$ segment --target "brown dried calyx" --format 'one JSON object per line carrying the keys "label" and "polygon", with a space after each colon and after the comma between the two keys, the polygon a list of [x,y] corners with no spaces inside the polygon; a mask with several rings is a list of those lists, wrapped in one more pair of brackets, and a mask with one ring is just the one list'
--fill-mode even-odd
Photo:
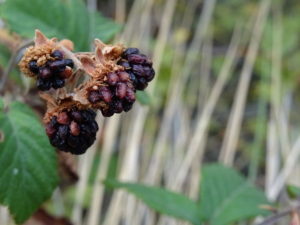
{"label": "brown dried calyx", "polygon": [[45,64],[46,62],[50,60],[54,60],[55,58],[50,55],[56,50],[64,51],[62,50],[62,46],[63,47],[71,51],[73,50],[73,42],[65,39],[60,42],[57,41],[57,38],[48,39],[41,31],[37,30],[35,32],[34,46],[28,47],[25,52],[24,55],[19,64],[20,70],[26,75],[30,77],[34,77],[37,75],[29,68],[29,64],[32,60],[37,62],[37,66],[41,66]]}

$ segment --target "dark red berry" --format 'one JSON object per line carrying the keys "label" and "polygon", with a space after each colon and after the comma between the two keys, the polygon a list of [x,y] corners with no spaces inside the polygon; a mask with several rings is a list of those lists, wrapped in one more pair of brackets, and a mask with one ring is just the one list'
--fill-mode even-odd
{"label": "dark red berry", "polygon": [[126,94],[127,86],[125,83],[118,83],[116,87],[116,96],[121,99],[122,99],[124,98]]}
{"label": "dark red berry", "polygon": [[120,81],[125,82],[129,81],[130,78],[128,73],[124,71],[119,72],[118,74]]}
{"label": "dark red berry", "polygon": [[131,89],[127,88],[126,93],[126,99],[127,101],[132,103],[135,102],[136,98],[135,96],[135,92]]}
{"label": "dark red berry", "polygon": [[50,124],[49,123],[46,127],[46,134],[50,137],[52,137],[56,131],[56,129]]}
{"label": "dark red berry", "polygon": [[91,91],[89,94],[88,98],[89,102],[93,103],[94,104],[100,101],[101,100],[101,96],[99,92],[97,91]]}
{"label": "dark red berry", "polygon": [[78,136],[80,133],[80,128],[78,124],[74,121],[72,121],[70,125],[70,133],[75,136]]}
{"label": "dark red berry", "polygon": [[145,78],[141,77],[139,77],[138,80],[136,87],[137,90],[144,90],[148,85],[148,83]]}
{"label": "dark red berry", "polygon": [[107,75],[107,82],[108,84],[114,86],[112,85],[116,85],[119,80],[119,78],[117,74],[113,72],[109,73]]}
{"label": "dark red berry", "polygon": [[56,50],[52,52],[51,57],[58,59],[63,59],[63,57],[64,57],[62,52],[58,50]]}
{"label": "dark red berry", "polygon": [[58,114],[57,118],[57,122],[61,124],[65,124],[63,125],[69,124],[70,120],[70,119],[67,113],[66,112],[62,112]]}
{"label": "dark red berry", "polygon": [[34,73],[37,74],[39,72],[39,68],[37,64],[37,61],[33,60],[34,61],[30,61],[28,65],[29,66],[29,70]]}
{"label": "dark red berry", "polygon": [[140,76],[144,76],[144,67],[141,65],[133,65],[132,68],[133,73],[136,75]]}
{"label": "dark red berry", "polygon": [[110,90],[106,87],[101,87],[99,91],[101,98],[102,99],[107,103],[111,102],[112,96],[112,94]]}
{"label": "dark red berry", "polygon": [[64,71],[59,74],[61,78],[66,79],[68,79],[70,76],[71,78],[71,76],[73,72],[71,68],[70,67],[66,67],[66,69]]}
{"label": "dark red berry", "polygon": [[52,74],[49,68],[47,67],[41,67],[39,70],[39,77],[43,79],[49,79],[52,75]]}
{"label": "dark red berry", "polygon": [[142,64],[146,62],[147,61],[147,57],[143,55],[137,54],[130,54],[132,55],[128,55],[127,58],[129,63],[136,64]]}
{"label": "dark red berry", "polygon": [[61,72],[65,70],[66,66],[65,61],[63,60],[57,60],[50,62],[49,65],[50,70],[56,72]]}
{"label": "dark red berry", "polygon": [[82,117],[80,112],[76,111],[72,111],[71,114],[72,119],[77,122],[81,122],[82,121]]}

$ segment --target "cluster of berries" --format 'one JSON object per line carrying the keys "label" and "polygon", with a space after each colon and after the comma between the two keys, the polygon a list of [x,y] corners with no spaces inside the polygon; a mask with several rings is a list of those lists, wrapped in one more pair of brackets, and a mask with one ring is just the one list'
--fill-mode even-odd
{"label": "cluster of berries", "polygon": [[[96,110],[100,110],[105,117],[109,117],[116,113],[126,112],[131,109],[136,99],[135,94],[136,90],[144,90],[148,84],[154,77],[155,73],[152,67],[152,63],[150,59],[135,48],[129,48],[125,49],[120,45],[106,45],[99,40],[95,40],[96,48],[95,54],[91,53],[72,53],[73,43],[68,40],[57,42],[56,38],[49,39],[36,29],[35,45],[27,49],[19,65],[22,72],[29,77],[35,77],[37,88],[42,91],[47,91],[51,89],[59,89],[59,91],[44,92],[40,92],[40,96],[47,101],[47,111],[44,118],[46,128],[46,132],[52,145],[62,151],[69,152],[73,154],[82,154],[92,145],[96,138],[96,133],[98,130],[98,125],[95,120]],[[89,79],[79,79],[81,75],[89,75]],[[75,66],[77,70],[72,71]]]}
{"label": "cluster of berries", "polygon": [[96,138],[96,133],[98,130],[98,126],[95,120],[96,114],[95,112],[89,109],[87,110],[80,110],[75,107],[74,108],[60,112],[59,112],[57,116],[53,116],[50,121],[46,125],[46,132],[50,140],[51,144],[60,150],[74,154],[82,154],[92,145]]}
{"label": "cluster of berries", "polygon": [[54,50],[50,56],[55,59],[53,60],[48,60],[44,65],[40,66],[38,66],[38,64],[36,60],[32,60],[28,63],[28,67],[31,72],[37,75],[37,82],[36,82],[38,90],[44,91],[49,90],[51,87],[55,89],[62,88],[65,84],[65,79],[69,78],[72,74],[72,68],[74,67],[74,63],[72,59],[64,59],[64,56],[62,52],[58,50]]}
{"label": "cluster of berries", "polygon": [[134,86],[137,90],[144,90],[148,85],[148,81],[149,83],[153,79],[155,75],[155,71],[152,67],[152,62],[148,57],[143,54],[140,53],[139,49],[135,48],[128,48],[122,53],[121,58],[117,63],[119,65],[124,67],[125,69],[129,74]]}
{"label": "cluster of berries", "polygon": [[98,90],[91,90],[89,93],[88,99],[92,104],[96,104],[99,102],[103,101],[106,107],[100,107],[100,111],[102,112],[103,116],[108,117],[112,116],[115,113],[120,113],[123,111],[127,112],[131,109],[133,104],[135,101],[135,90],[131,82],[129,74],[127,72],[120,70],[122,71],[110,72],[106,75],[106,80],[103,86],[95,88]]}

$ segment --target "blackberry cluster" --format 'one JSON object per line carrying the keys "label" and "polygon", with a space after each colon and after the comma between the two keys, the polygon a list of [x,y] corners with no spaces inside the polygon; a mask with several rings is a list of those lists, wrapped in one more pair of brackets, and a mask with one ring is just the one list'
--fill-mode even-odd
{"label": "blackberry cluster", "polygon": [[61,112],[56,116],[52,117],[49,123],[46,124],[46,132],[49,138],[52,145],[62,151],[69,152],[76,155],[83,154],[94,142],[96,138],[96,133],[98,130],[98,126],[95,120],[96,114],[93,110],[79,110],[76,108],[74,108],[69,111],[65,110]]}
{"label": "blackberry cluster", "polygon": [[118,71],[114,72],[111,72],[106,75],[106,79],[104,85],[99,87],[98,90],[91,90],[88,94],[88,99],[90,103],[95,104],[102,102],[104,102],[105,107],[100,107],[101,113],[102,111],[103,116],[108,117],[112,116],[115,113],[120,113],[123,111],[127,112],[131,109],[133,104],[135,101],[135,90],[133,86],[131,81],[130,76],[127,72],[123,71]]}
{"label": "blackberry cluster", "polygon": [[29,62],[28,66],[31,72],[37,75],[37,88],[42,91],[45,91],[50,89],[51,87],[55,89],[62,88],[65,84],[65,79],[69,78],[72,74],[72,69],[74,66],[73,60],[71,59],[64,59],[63,53],[59,50],[55,50],[51,55],[51,57],[55,59],[50,61],[48,61],[42,66],[38,66],[37,61],[33,60]]}
{"label": "blackberry cluster", "polygon": [[155,74],[155,72],[152,66],[152,62],[148,57],[143,54],[140,53],[139,49],[135,48],[128,48],[122,53],[121,58],[117,63],[119,65],[124,67],[127,73],[129,73],[131,79],[134,86],[137,90],[143,90],[148,86],[148,82],[149,82],[154,78]]}

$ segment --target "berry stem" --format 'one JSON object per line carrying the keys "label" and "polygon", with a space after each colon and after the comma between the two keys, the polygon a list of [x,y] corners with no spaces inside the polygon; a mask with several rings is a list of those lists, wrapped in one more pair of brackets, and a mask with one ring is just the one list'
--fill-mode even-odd
{"label": "berry stem", "polygon": [[8,77],[11,72],[16,65],[17,61],[17,58],[20,52],[21,51],[25,48],[26,48],[34,44],[34,42],[33,40],[30,40],[23,42],[13,53],[8,63],[8,65],[6,69],[3,73],[3,76],[1,81],[0,82],[0,93],[2,93]]}

